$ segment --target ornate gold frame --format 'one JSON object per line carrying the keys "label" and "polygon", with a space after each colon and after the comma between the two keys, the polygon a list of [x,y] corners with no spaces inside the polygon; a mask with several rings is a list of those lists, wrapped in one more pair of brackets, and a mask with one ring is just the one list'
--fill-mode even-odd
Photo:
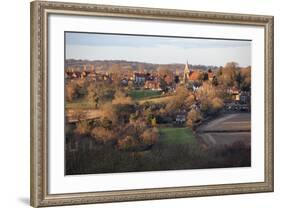
{"label": "ornate gold frame", "polygon": [[[35,1],[31,3],[31,149],[31,205],[35,207],[61,205],[73,205],[91,203],[98,203],[127,201],[161,199],[187,197],[234,194],[265,192],[269,192],[273,191],[273,86],[273,16],[267,16],[205,12],[176,10],[144,8],[83,4]],[[66,194],[48,194],[47,150],[48,146],[48,137],[47,133],[48,125],[48,92],[47,47],[47,18],[49,14],[87,15],[94,16],[120,17],[129,18],[137,18],[153,20],[182,21],[190,22],[217,23],[243,25],[254,25],[264,27],[265,33],[265,112],[265,150],[265,177],[264,182],[233,184],[213,185],[180,187],[132,190],[82,193]]]}

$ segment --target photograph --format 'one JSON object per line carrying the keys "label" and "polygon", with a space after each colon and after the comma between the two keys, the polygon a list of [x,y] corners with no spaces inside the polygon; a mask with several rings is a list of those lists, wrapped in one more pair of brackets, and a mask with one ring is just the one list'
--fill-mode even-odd
{"label": "photograph", "polygon": [[252,41],[248,39],[233,39],[169,36],[130,34],[99,33],[71,31],[64,31],[64,111],[65,118],[64,131],[64,151],[65,175],[135,172],[201,169],[245,167],[251,167],[251,73]]}

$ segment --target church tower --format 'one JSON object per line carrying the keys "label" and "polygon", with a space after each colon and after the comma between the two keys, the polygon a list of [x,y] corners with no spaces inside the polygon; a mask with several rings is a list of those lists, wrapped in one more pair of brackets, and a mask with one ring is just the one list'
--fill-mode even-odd
{"label": "church tower", "polygon": [[190,69],[189,71],[188,60],[185,66],[184,72],[184,76],[183,79],[184,83],[187,83],[189,79]]}

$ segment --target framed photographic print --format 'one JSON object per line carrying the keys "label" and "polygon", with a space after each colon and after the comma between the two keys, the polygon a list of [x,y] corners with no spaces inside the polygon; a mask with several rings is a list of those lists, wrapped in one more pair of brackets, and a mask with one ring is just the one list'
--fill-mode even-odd
{"label": "framed photographic print", "polygon": [[148,8],[138,8],[115,6],[35,1],[31,5],[31,205],[35,207],[159,199],[232,194],[267,192],[273,191],[273,16],[220,13]]}

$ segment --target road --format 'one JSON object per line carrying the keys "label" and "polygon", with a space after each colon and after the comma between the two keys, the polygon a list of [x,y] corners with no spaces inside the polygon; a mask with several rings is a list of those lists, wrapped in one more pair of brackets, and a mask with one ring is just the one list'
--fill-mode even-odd
{"label": "road", "polygon": [[235,142],[240,141],[244,142],[244,144],[249,145],[251,144],[251,113],[236,113],[234,114],[227,114],[220,116],[220,117],[208,122],[209,123],[204,124],[197,129],[197,136],[203,140],[207,144],[210,146],[225,145],[230,145]]}

